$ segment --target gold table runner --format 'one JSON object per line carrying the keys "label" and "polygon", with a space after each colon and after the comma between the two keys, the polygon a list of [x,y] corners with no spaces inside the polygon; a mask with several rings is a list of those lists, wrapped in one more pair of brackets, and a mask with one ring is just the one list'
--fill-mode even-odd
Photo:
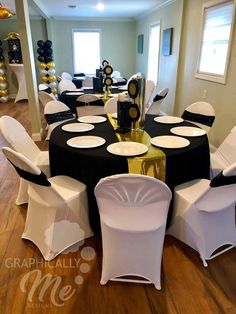
{"label": "gold table runner", "polygon": [[[142,174],[154,177],[163,181],[165,181],[166,167],[166,156],[162,150],[158,148],[153,146],[150,142],[150,138],[149,134],[145,131],[131,131],[124,134],[116,133],[117,137],[119,141],[130,141],[142,143],[148,147],[148,152],[141,156],[131,157],[127,157],[129,173]],[[108,114],[108,119],[115,130],[118,127],[117,120],[112,118],[112,114]]]}

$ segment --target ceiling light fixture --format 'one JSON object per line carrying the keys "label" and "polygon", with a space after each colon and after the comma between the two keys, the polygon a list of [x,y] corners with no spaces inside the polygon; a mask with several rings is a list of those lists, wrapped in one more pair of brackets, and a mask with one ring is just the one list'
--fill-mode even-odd
{"label": "ceiling light fixture", "polygon": [[102,12],[104,9],[104,4],[102,3],[98,3],[96,7],[98,11]]}
{"label": "ceiling light fixture", "polygon": [[68,5],[68,8],[75,9],[76,7],[76,5]]}
{"label": "ceiling light fixture", "polygon": [[1,2],[0,4],[0,19],[6,19],[11,17],[15,15],[15,13],[13,13],[8,9],[2,6]]}

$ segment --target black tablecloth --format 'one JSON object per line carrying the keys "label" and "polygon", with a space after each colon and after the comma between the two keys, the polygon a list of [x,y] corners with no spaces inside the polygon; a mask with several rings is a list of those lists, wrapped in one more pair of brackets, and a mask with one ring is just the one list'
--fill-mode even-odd
{"label": "black tablecloth", "polygon": [[[80,106],[79,105],[77,101],[77,97],[78,99],[79,95],[71,95],[70,92],[72,91],[63,91],[59,96],[59,100],[64,103],[70,108],[72,112],[76,114],[76,107]],[[82,91],[85,94],[90,94],[94,93],[94,92],[93,88],[89,89],[86,89]],[[122,91],[117,88],[112,88],[111,93],[111,94],[123,92]]]}
{"label": "black tablecloth", "polygon": [[[85,133],[68,133],[63,131],[60,126],[54,129],[50,138],[49,148],[51,172],[52,176],[59,175],[67,175],[79,180],[87,185],[88,196],[89,200],[89,214],[91,226],[96,233],[100,229],[99,216],[98,210],[94,193],[94,187],[101,178],[115,174],[124,173],[128,173],[128,167],[127,158],[113,155],[106,151],[106,147],[110,144],[118,141],[117,137],[109,121],[102,123],[96,124],[94,129]],[[199,178],[209,178],[210,159],[208,139],[205,134],[204,136],[187,138],[192,142],[188,147],[176,149],[162,149],[166,155],[166,183],[173,192],[175,186],[184,182]],[[92,149],[79,149],[70,147],[65,143],[69,138],[85,134],[100,136],[106,139],[106,143],[102,146]],[[157,123],[153,120],[154,116],[150,115],[146,115],[145,124],[145,129],[151,137],[162,135],[171,135],[170,129],[174,125]],[[169,210],[168,221],[168,225],[171,219],[172,205]],[[193,125],[190,123],[184,122],[174,126]]]}

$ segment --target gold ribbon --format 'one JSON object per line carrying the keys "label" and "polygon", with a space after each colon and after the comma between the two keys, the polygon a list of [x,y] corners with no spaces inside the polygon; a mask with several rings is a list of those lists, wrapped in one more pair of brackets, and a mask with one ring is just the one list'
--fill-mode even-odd
{"label": "gold ribbon", "polygon": [[[129,173],[142,174],[154,177],[163,181],[165,181],[166,167],[166,157],[163,151],[160,149],[151,145],[150,141],[150,137],[148,133],[144,131],[134,131],[123,134],[117,133],[116,134],[119,141],[130,141],[137,142],[145,144],[148,148],[148,152],[141,156],[131,157],[127,157]],[[117,120],[113,119],[111,114],[108,114],[108,119],[115,130],[118,127]]]}

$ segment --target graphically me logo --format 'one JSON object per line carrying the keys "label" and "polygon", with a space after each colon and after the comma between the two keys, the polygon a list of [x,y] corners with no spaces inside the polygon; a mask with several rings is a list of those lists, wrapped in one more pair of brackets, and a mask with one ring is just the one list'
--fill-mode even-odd
{"label": "graphically me logo", "polygon": [[[95,250],[90,246],[85,246],[81,248],[84,244],[83,240],[78,243],[78,239],[84,238],[84,232],[78,224],[63,220],[53,224],[45,231],[45,242],[46,246],[50,247],[50,253],[53,258],[55,256],[62,251],[62,249],[67,247],[69,243],[77,243],[74,245],[69,247],[63,251],[59,259],[51,261],[46,261],[42,258],[32,258],[20,260],[19,258],[7,258],[4,265],[8,268],[21,268],[34,269],[25,273],[20,282],[20,288],[23,293],[27,293],[29,302],[31,303],[32,307],[51,307],[52,305],[60,307],[64,306],[66,302],[74,296],[76,292],[76,286],[83,284],[85,275],[90,271],[90,264],[96,255]],[[76,274],[70,284],[63,284],[63,277],[53,275],[49,272],[45,274],[45,269],[51,269],[59,268],[63,269],[70,268],[77,270],[72,272]],[[80,256],[75,258],[69,258],[66,254],[77,251],[80,251]],[[45,304],[45,297],[49,295],[50,299],[50,304]],[[39,303],[35,303],[36,298]]]}

